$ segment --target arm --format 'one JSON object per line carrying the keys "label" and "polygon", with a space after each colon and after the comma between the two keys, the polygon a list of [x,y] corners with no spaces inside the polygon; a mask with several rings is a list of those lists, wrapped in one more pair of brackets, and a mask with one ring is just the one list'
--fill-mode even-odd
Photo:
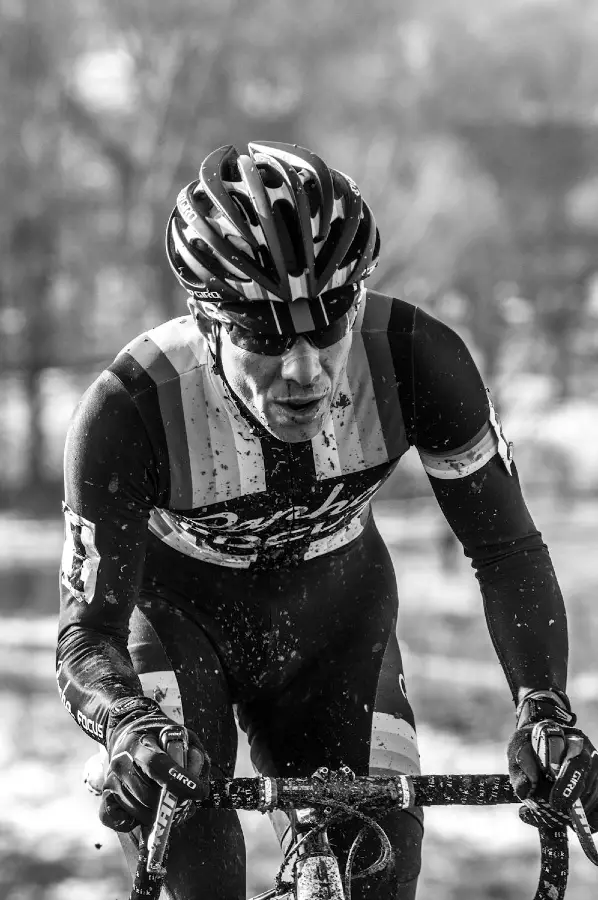
{"label": "arm", "polygon": [[566,615],[561,593],[548,552],[524,502],[515,466],[475,364],[461,339],[448,327],[417,309],[414,321],[411,393],[408,410],[412,434],[439,505],[475,569],[480,584],[488,628],[515,702],[530,690],[553,689],[566,691],[568,645]]}
{"label": "arm", "polygon": [[109,707],[118,699],[143,694],[127,651],[128,623],[137,596],[143,568],[149,512],[159,496],[152,449],[140,416],[130,396],[113,374],[104,373],[83,397],[70,427],[65,447],[65,542],[61,571],[61,602],[57,659],[57,676],[63,704],[85,731],[97,740],[105,741]]}
{"label": "arm", "polygon": [[107,746],[110,763],[102,792],[100,820],[117,831],[130,831],[137,823],[153,824],[160,784],[178,796],[199,801],[205,794],[205,783],[198,781],[207,759],[195,733],[187,729],[189,745],[185,770],[175,764],[159,743],[164,728],[173,724],[162,712],[157,701],[145,697],[127,650],[129,619],[139,591],[144,563],[148,517],[153,506],[161,501],[167,490],[159,484],[153,448],[135,404],[115,374],[105,373],[84,396],[70,428],[65,449],[66,537],[61,572],[61,606],[56,673],[64,706],[87,733]]}
{"label": "arm", "polygon": [[412,344],[411,385],[407,403],[409,426],[440,507],[474,566],[481,587],[489,631],[517,706],[517,727],[510,740],[507,751],[511,781],[518,796],[529,804],[521,818],[531,823],[554,825],[554,816],[536,803],[539,798],[570,818],[586,852],[593,861],[597,858],[591,841],[587,842],[588,830],[598,830],[598,752],[576,724],[566,693],[568,643],[565,607],[548,552],[525,505],[510,451],[470,354],[455,332],[420,311],[415,312]]}

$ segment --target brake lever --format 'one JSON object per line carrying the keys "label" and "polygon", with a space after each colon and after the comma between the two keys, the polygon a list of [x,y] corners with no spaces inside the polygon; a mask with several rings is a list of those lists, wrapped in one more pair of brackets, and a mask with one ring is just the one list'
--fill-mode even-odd
{"label": "brake lever", "polygon": [[[148,839],[148,847],[147,869],[148,873],[165,876],[164,860],[179,798],[163,785],[161,791],[154,823]],[[159,736],[159,742],[163,750],[169,754],[175,763],[184,768],[186,764],[189,742],[187,729],[182,726],[173,724],[162,729]]]}

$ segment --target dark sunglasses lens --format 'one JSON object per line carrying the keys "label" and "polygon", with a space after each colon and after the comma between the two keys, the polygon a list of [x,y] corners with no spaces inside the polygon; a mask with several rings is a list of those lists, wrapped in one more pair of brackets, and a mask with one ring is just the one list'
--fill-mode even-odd
{"label": "dark sunglasses lens", "polygon": [[[283,354],[298,339],[299,335],[276,335],[255,333],[233,323],[229,328],[230,339],[233,344],[241,349],[258,354],[274,356]],[[319,349],[324,349],[333,345],[343,338],[349,331],[349,316],[345,315],[325,328],[307,332],[303,335],[312,345]]]}
{"label": "dark sunglasses lens", "polygon": [[317,349],[324,349],[340,341],[348,332],[348,316],[344,315],[326,328],[306,333],[307,338]]}
{"label": "dark sunglasses lens", "polygon": [[292,336],[261,334],[252,332],[238,325],[232,325],[229,330],[230,337],[233,344],[241,349],[258,354],[275,356],[284,353],[293,340]]}

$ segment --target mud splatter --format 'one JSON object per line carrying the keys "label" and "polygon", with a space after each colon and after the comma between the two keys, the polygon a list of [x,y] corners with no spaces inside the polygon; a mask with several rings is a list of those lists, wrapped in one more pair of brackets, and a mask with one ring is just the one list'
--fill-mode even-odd
{"label": "mud splatter", "polygon": [[340,409],[344,409],[348,408],[351,404],[351,400],[347,395],[340,391],[338,397],[332,405],[335,408]]}

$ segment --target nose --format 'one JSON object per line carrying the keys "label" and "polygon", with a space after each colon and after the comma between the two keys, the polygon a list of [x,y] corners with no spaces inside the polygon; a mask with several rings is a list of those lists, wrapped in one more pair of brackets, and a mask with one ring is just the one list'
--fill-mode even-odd
{"label": "nose", "polygon": [[295,382],[304,387],[311,385],[317,380],[322,371],[319,350],[311,344],[304,338],[300,338],[282,356],[281,376],[286,380]]}

